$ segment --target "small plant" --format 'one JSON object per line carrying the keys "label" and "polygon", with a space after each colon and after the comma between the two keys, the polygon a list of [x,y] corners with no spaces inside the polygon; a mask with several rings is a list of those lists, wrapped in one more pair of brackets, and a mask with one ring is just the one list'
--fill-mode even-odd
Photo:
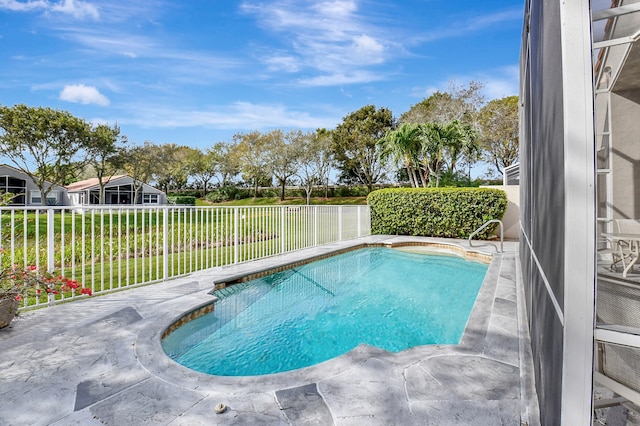
{"label": "small plant", "polygon": [[91,289],[82,287],[77,281],[61,276],[56,276],[50,273],[40,271],[34,266],[30,266],[26,268],[19,268],[16,264],[10,268],[6,268],[0,271],[0,300],[9,299],[13,299],[19,302],[30,296],[49,295],[55,295],[63,293],[74,292],[85,295],[92,295]]}

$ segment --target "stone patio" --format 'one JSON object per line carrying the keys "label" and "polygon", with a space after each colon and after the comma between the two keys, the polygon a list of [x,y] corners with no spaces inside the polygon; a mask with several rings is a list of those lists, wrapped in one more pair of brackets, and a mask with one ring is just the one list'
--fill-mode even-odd
{"label": "stone patio", "polygon": [[[194,372],[173,362],[162,351],[159,338],[164,330],[185,312],[210,301],[213,281],[229,276],[258,271],[366,243],[437,242],[469,248],[468,241],[394,236],[372,236],[282,255],[248,263],[202,271],[186,277],[21,314],[8,328],[0,330],[0,425],[306,425],[539,425],[537,402],[532,379],[532,365],[517,254],[517,243],[505,242],[505,253],[497,253],[497,243],[474,243],[473,251],[494,255],[460,345],[420,346],[395,354],[362,344],[345,355],[311,367],[273,375],[249,377],[217,377]],[[228,406],[224,413],[216,414],[214,409],[219,402]]]}

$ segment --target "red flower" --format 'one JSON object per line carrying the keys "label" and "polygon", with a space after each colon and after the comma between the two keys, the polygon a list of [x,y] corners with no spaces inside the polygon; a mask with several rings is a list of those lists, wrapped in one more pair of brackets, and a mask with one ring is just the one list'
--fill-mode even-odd
{"label": "red flower", "polygon": [[0,296],[14,298],[18,301],[23,301],[27,298],[35,296],[48,295],[62,295],[71,293],[76,296],[85,295],[92,296],[93,292],[90,288],[83,288],[81,284],[74,279],[68,278],[62,275],[56,276],[47,271],[40,271],[37,267],[32,265],[21,267],[15,265],[11,268],[0,269]]}

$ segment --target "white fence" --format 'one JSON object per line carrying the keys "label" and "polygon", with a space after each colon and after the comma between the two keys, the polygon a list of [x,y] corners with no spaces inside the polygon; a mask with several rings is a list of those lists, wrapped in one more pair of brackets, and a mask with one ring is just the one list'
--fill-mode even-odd
{"label": "white fence", "polygon": [[[0,207],[0,259],[2,267],[33,267],[76,280],[97,294],[168,279],[204,269],[238,263],[328,243],[370,235],[370,215],[368,206],[278,206],[252,207],[99,206],[83,207],[81,211],[63,207],[24,208]],[[34,296],[25,299],[20,309],[48,305],[47,296]],[[81,297],[75,294],[60,294],[58,300]]]}

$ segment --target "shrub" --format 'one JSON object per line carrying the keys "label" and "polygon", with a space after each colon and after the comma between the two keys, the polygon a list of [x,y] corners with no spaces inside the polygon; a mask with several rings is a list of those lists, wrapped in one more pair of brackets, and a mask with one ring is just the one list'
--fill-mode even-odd
{"label": "shrub", "polygon": [[216,203],[227,201],[225,195],[221,190],[217,189],[206,194],[205,199],[209,201],[209,202]]}
{"label": "shrub", "polygon": [[197,197],[189,196],[167,196],[167,203],[173,205],[184,205],[195,206],[196,198]]}
{"label": "shrub", "polygon": [[363,196],[367,196],[369,192],[366,186],[340,186],[335,189],[335,196],[340,197],[350,197]]}
{"label": "shrub", "polygon": [[[501,219],[506,209],[507,203],[506,193],[500,189],[477,188],[428,188],[424,189],[408,188],[374,190],[366,199],[371,208],[371,228],[373,234],[426,236],[456,238],[466,238],[487,221],[493,219]],[[477,238],[489,238],[497,224],[487,227]]]}
{"label": "shrub", "polygon": [[229,185],[219,188],[213,190],[207,194],[205,198],[210,202],[215,203],[242,199],[251,197],[251,192],[247,189],[241,188],[234,186]]}
{"label": "shrub", "polygon": [[192,196],[198,198],[201,196],[202,191],[197,189],[187,189],[183,190],[177,191],[172,191],[167,193],[167,196]]}

